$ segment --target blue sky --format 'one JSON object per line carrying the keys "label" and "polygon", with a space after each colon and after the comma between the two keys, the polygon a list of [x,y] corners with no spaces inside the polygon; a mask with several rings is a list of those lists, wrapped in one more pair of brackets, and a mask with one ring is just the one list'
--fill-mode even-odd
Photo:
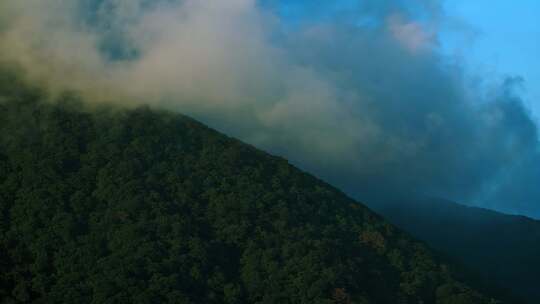
{"label": "blue sky", "polygon": [[537,121],[540,121],[540,0],[518,0],[514,1],[502,0],[452,0],[445,3],[446,14],[459,25],[466,34],[457,35],[450,33],[443,34],[441,43],[445,51],[458,56],[464,61],[468,70],[472,73],[480,73],[492,80],[507,76],[523,76],[524,84],[522,94],[524,101],[530,108]]}
{"label": "blue sky", "polygon": [[[522,77],[524,81],[521,94],[526,105],[531,110],[537,122],[540,121],[540,0],[445,0],[444,5],[445,23],[440,38],[443,52],[455,57],[460,61],[471,76],[478,76],[492,84],[501,83],[505,77]],[[307,14],[311,16],[324,14],[333,9],[341,10],[353,9],[359,5],[357,1],[351,0],[337,1],[333,4],[323,3],[316,1],[290,0],[286,6],[281,5],[281,14],[294,18]],[[370,2],[363,2],[363,9],[373,9],[373,5],[383,10],[387,5],[384,0],[371,5]],[[388,1],[392,5],[412,5],[414,1]]]}

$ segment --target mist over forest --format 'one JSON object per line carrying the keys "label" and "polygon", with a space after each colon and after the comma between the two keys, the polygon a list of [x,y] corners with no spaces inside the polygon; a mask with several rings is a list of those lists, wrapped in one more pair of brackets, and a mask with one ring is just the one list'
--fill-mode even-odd
{"label": "mist over forest", "polygon": [[[442,304],[537,304],[539,299],[540,243],[540,153],[538,136],[540,77],[536,70],[535,35],[540,34],[538,1],[525,0],[513,6],[504,1],[414,0],[0,0],[0,303],[199,303]],[[492,50],[502,60],[492,60],[485,69],[480,66]]]}
{"label": "mist over forest", "polygon": [[438,197],[501,211],[540,218],[540,188],[535,186],[540,177],[537,126],[520,97],[519,89],[528,83],[517,74],[495,83],[489,75],[469,75],[463,65],[441,51],[440,34],[443,30],[468,36],[473,29],[445,13],[443,1],[423,0],[401,1],[274,1],[236,0],[221,1],[165,0],[78,0],[69,2],[57,0],[4,0],[0,5],[1,63],[18,66],[27,80],[58,94],[66,90],[77,92],[91,103],[114,103],[130,107],[145,104],[190,115],[217,129],[272,153],[288,158],[293,163],[361,199],[384,193],[408,193]]}

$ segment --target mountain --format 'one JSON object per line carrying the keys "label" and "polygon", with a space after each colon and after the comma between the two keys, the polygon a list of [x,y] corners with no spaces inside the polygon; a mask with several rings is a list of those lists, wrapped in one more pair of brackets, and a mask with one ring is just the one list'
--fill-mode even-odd
{"label": "mountain", "polygon": [[415,237],[428,243],[431,247],[452,257],[474,272],[482,275],[484,279],[511,290],[525,299],[531,304],[537,303],[540,298],[540,235],[540,222],[523,216],[508,215],[480,208],[469,207],[445,200],[429,198],[415,199],[387,200],[383,203],[370,205],[394,224],[410,233]]}
{"label": "mountain", "polygon": [[412,303],[471,304],[500,303],[458,279],[451,266],[432,253],[424,244],[413,239],[340,191],[288,164],[286,160],[272,156],[221,134],[187,117],[143,108],[127,110],[98,107],[89,110],[70,93],[53,99],[41,91],[21,84],[13,74],[2,74],[0,78],[0,251],[0,303],[367,303]]}

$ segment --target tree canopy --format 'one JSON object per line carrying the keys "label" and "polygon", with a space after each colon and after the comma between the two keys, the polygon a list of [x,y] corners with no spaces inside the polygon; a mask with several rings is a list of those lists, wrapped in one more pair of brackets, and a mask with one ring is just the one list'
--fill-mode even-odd
{"label": "tree canopy", "polygon": [[443,263],[425,246],[394,227],[362,205],[322,181],[293,167],[284,159],[270,155],[219,133],[185,116],[152,110],[146,107],[129,110],[108,108],[87,110],[74,94],[65,94],[49,103],[43,91],[23,85],[14,74],[2,73],[0,77],[0,303],[243,303],[416,303],[465,304],[500,303],[456,280],[450,266]]}

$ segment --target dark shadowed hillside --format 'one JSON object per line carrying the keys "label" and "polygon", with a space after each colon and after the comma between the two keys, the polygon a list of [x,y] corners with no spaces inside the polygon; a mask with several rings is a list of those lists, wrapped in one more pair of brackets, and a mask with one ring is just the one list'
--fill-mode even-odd
{"label": "dark shadowed hillside", "polygon": [[465,265],[470,269],[483,276],[484,280],[493,282],[520,295],[531,303],[538,303],[540,295],[540,222],[526,217],[507,215],[484,209],[468,207],[451,202],[438,199],[416,199],[411,201],[405,200],[389,201],[385,204],[372,205],[393,223],[420,239],[425,241],[432,247],[454,258]]}
{"label": "dark shadowed hillside", "polygon": [[498,303],[457,281],[449,266],[444,265],[425,247],[339,191],[277,158],[216,132],[186,117],[141,108],[136,110],[95,110],[86,113],[74,98],[63,96],[55,105],[41,102],[44,94],[20,85],[11,74],[3,74],[0,84],[0,298],[2,303],[394,303],[414,303],[469,304]]}

